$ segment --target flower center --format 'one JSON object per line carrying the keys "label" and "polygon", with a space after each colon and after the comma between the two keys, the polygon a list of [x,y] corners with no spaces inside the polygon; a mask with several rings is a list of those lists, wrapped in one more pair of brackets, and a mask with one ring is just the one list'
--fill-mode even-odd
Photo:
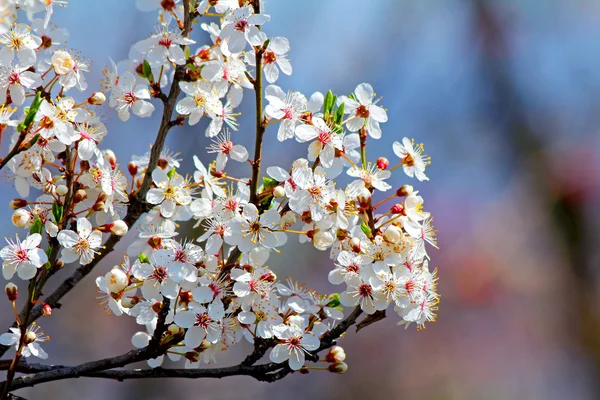
{"label": "flower center", "polygon": [[84,239],[81,239],[77,242],[76,246],[76,250],[77,248],[78,252],[81,252],[89,250],[90,246],[88,241]]}
{"label": "flower center", "polygon": [[297,349],[301,347],[301,338],[296,336],[294,336],[287,339],[286,344],[289,347],[287,348]]}
{"label": "flower center", "polygon": [[233,146],[233,143],[230,141],[224,141],[220,146],[221,152],[224,154],[228,155],[230,152]]}
{"label": "flower center", "polygon": [[187,262],[187,254],[185,251],[181,250],[177,250],[174,257],[175,261],[183,263]]}
{"label": "flower center", "polygon": [[238,20],[235,25],[235,29],[239,31],[245,32],[246,29],[248,25],[248,22],[245,20]]}
{"label": "flower center", "polygon": [[263,57],[263,61],[265,65],[274,63],[277,59],[276,54],[272,51],[268,50],[264,53]]}
{"label": "flower center", "polygon": [[20,78],[18,73],[16,72],[11,72],[9,76],[8,81],[9,85],[13,85],[21,83],[20,82]]}
{"label": "flower center", "polygon": [[319,134],[318,139],[323,145],[327,145],[331,143],[332,137],[332,136],[331,132],[325,131],[319,131]]}
{"label": "flower center", "polygon": [[54,127],[54,123],[50,117],[46,116],[40,120],[40,127],[42,127],[44,129],[51,129]]}
{"label": "flower center", "polygon": [[161,283],[167,278],[167,273],[166,268],[162,267],[156,267],[151,277],[153,278],[157,281]]}
{"label": "flower center", "polygon": [[170,12],[174,10],[175,8],[175,1],[173,0],[162,0],[160,4],[163,9]]}
{"label": "flower center", "polygon": [[208,313],[203,313],[196,316],[196,325],[204,329],[208,328],[211,322],[211,319]]}
{"label": "flower center", "polygon": [[371,285],[364,283],[359,286],[358,290],[361,297],[370,297],[372,293],[372,289],[373,290]]}
{"label": "flower center", "polygon": [[360,272],[360,268],[359,265],[355,264],[354,264],[347,266],[347,271],[353,273],[358,273]]}
{"label": "flower center", "polygon": [[20,262],[24,262],[28,260],[28,254],[26,250],[24,249],[20,249],[15,252],[15,259]]}
{"label": "flower center", "polygon": [[369,110],[368,109],[365,105],[360,105],[356,110],[356,116],[360,118],[368,118],[370,114]]}
{"label": "flower center", "polygon": [[173,43],[171,39],[167,37],[164,37],[160,39],[158,43],[159,43],[159,45],[164,47],[166,48],[170,48],[172,44]]}
{"label": "flower center", "polygon": [[137,99],[137,97],[131,92],[129,92],[124,95],[124,99],[126,103],[130,105],[134,103]]}

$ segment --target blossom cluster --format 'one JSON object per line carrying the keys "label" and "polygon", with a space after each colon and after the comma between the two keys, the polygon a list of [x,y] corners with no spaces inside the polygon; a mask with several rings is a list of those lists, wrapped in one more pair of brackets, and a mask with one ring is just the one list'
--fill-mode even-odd
{"label": "blossom cluster", "polygon": [[[348,96],[287,91],[275,85],[281,73],[292,74],[287,38],[269,36],[263,31],[271,17],[248,2],[234,0],[202,1],[194,6],[196,15],[218,15],[218,22],[199,24],[210,36],[211,44],[200,46],[186,33],[183,1],[137,0],[140,10],[158,12],[158,25],[154,34],[132,46],[128,59],[112,64],[105,71],[101,89],[78,102],[70,92],[87,90],[84,74],[90,64],[52,38],[48,20],[53,8],[39,8],[34,0],[18,5],[31,16],[45,10],[47,19],[29,26],[9,24],[0,38],[0,130],[12,131],[12,144],[20,150],[7,164],[20,197],[13,202],[15,226],[29,230],[25,240],[11,239],[1,251],[4,278],[35,279],[69,263],[90,264],[102,253],[103,235],[125,235],[130,227],[123,222],[132,197],[148,205],[122,263],[96,278],[100,301],[112,315],[130,315],[143,329],[132,337],[134,347],[148,346],[161,317],[168,328],[160,339],[169,359],[183,359],[187,368],[215,361],[221,352],[242,341],[264,340],[271,343],[270,360],[297,370],[304,366],[307,354],[319,351],[322,337],[344,319],[344,311],[357,307],[369,315],[394,307],[402,324],[415,323],[419,329],[435,319],[438,301],[436,272],[429,269],[427,245],[436,246],[435,232],[418,191],[409,185],[392,187],[394,170],[423,182],[430,162],[422,147],[407,138],[393,142],[394,166],[383,156],[369,163],[366,154],[367,142],[382,139],[382,126],[389,118],[370,84],[362,83]],[[113,152],[98,147],[108,130],[93,109],[107,100],[122,121],[150,116],[168,84],[177,84],[183,93],[175,106],[178,121],[194,126],[206,119],[208,164],[193,156],[194,176],[179,174],[183,159],[163,148],[156,169],[150,170],[151,153],[133,157],[128,166],[131,184],[120,169]],[[227,174],[229,159],[256,167],[261,160],[251,160],[247,148],[235,142],[237,109],[246,91],[262,90],[262,73],[269,85],[264,88],[265,107],[258,118],[263,129],[276,124],[272,137],[279,141],[294,140],[306,147],[306,156],[283,166],[268,165],[260,182]],[[290,279],[283,280],[266,265],[270,257],[288,257],[283,248],[292,239],[329,254],[328,282],[339,287],[339,293],[320,294]],[[193,238],[179,239],[178,228],[187,221],[194,223]],[[17,344],[19,330],[0,336],[0,343]],[[152,177],[149,189],[138,198],[147,173]],[[152,368],[162,364],[163,355],[147,361]],[[14,114],[30,99],[32,103],[15,119]],[[334,180],[344,175],[350,178],[346,185]],[[31,346],[28,355],[46,355]],[[32,187],[42,193],[30,201]]]}

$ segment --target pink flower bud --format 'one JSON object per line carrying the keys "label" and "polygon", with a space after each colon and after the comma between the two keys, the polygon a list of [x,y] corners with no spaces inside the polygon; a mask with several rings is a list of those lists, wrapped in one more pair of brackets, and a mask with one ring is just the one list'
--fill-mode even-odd
{"label": "pink flower bud", "polygon": [[117,236],[123,236],[128,233],[128,228],[127,224],[123,221],[122,220],[118,220],[106,225],[110,225],[109,230],[110,228],[110,232]]}
{"label": "pink flower bud", "polygon": [[349,243],[350,247],[354,253],[359,253],[361,252],[361,244],[360,239],[356,238],[352,238]]}
{"label": "pink flower bud", "polygon": [[52,309],[50,305],[46,303],[47,304],[44,304],[42,308],[42,312],[43,316],[47,317],[52,315]]}
{"label": "pink flower bud", "polygon": [[329,351],[325,359],[327,362],[334,363],[339,363],[344,361],[346,357],[345,353],[342,347],[338,346],[333,346]]}
{"label": "pink flower bud", "polygon": [[384,157],[381,157],[376,160],[376,162],[377,168],[381,170],[386,170],[389,166],[389,161],[388,159]]}
{"label": "pink flower bud", "polygon": [[10,204],[11,209],[15,210],[23,207],[27,206],[28,202],[24,199],[20,199],[16,198],[17,199],[13,199]]}
{"label": "pink flower bud", "polygon": [[403,205],[398,203],[391,207],[390,212],[391,210],[392,214],[403,214],[404,212],[404,207]]}

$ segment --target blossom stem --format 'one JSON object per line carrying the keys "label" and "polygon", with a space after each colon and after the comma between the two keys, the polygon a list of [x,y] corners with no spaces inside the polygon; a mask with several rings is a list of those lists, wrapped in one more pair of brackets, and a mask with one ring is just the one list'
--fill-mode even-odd
{"label": "blossom stem", "polygon": [[342,153],[341,152],[341,157],[342,157],[348,161],[354,168],[359,169],[360,169],[353,160],[349,158],[346,154]]}
{"label": "blossom stem", "polygon": [[375,209],[379,206],[392,199],[396,197],[396,196],[395,192],[394,194],[384,199],[372,206],[373,209]]}

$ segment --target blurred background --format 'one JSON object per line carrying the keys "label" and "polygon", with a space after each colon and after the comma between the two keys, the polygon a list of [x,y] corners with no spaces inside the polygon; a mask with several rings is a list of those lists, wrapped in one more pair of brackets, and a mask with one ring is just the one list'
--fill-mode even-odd
{"label": "blurred background", "polygon": [[[352,329],[341,342],[350,368],[344,376],[315,371],[307,375],[295,374],[271,385],[244,376],[219,380],[146,380],[121,383],[83,378],[46,384],[17,392],[28,399],[162,399],[167,397],[209,399],[259,398],[264,399],[508,399],[600,399],[600,323],[598,281],[600,218],[600,2],[595,0],[454,0],[438,1],[270,0],[265,9],[273,18],[264,28],[269,36],[286,36],[291,42],[292,77],[281,76],[277,85],[309,95],[315,91],[350,94],[359,83],[370,82],[388,110],[389,122],[383,125],[383,139],[369,143],[369,160],[382,156],[393,159],[391,143],[407,135],[424,144],[433,162],[427,171],[431,181],[421,183],[396,173],[394,187],[410,182],[425,197],[425,209],[433,214],[441,250],[431,250],[432,265],[439,269],[441,301],[438,321],[421,332],[397,327],[395,314],[357,334]],[[39,323],[53,339],[45,345],[52,363],[76,364],[129,351],[131,334],[137,330],[133,319],[109,316],[96,304],[94,279],[122,259],[125,243],[64,299],[64,307]],[[71,32],[68,45],[95,62],[88,76],[91,89],[98,87],[100,72],[111,56],[116,61],[126,58],[130,45],[152,33],[156,14],[137,12],[133,0],[71,1],[67,9],[57,9],[53,21]],[[159,104],[152,119],[133,118],[122,125],[112,110],[106,109],[109,133],[103,145],[114,150],[123,166],[133,154],[143,154],[155,137],[161,110]],[[303,247],[270,257],[269,264],[280,277],[292,276],[321,292],[336,291],[325,279],[331,266],[326,254]],[[192,172],[192,155],[205,153],[204,121],[196,127],[173,128],[166,142],[183,157],[184,172]],[[264,165],[288,165],[292,159],[305,156],[305,147],[292,142],[276,143],[276,128],[267,130]],[[246,91],[239,130],[233,138],[252,149],[254,98]],[[239,362],[252,347],[244,343],[217,364],[223,366]],[[11,213],[8,203],[16,194],[5,186],[0,193],[5,221]],[[13,321],[7,302],[0,302],[0,327]],[[210,39],[197,25],[192,34],[200,45]],[[54,284],[73,271],[71,265],[55,277]],[[249,176],[245,165],[236,172]]]}

